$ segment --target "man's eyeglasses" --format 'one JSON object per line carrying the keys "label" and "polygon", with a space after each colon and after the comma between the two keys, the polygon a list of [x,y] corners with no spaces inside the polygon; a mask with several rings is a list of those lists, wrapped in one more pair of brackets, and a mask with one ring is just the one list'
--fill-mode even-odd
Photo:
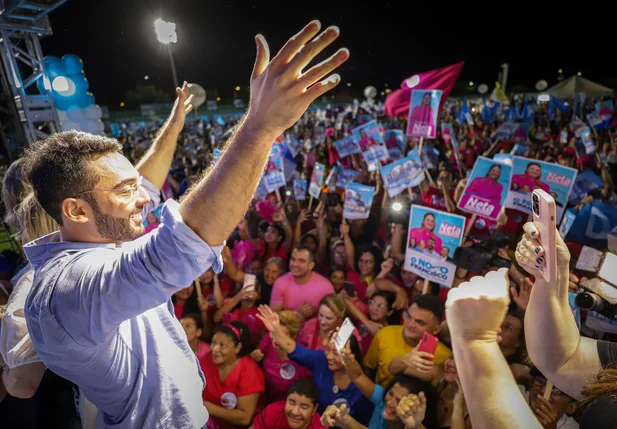
{"label": "man's eyeglasses", "polygon": [[129,201],[133,200],[137,195],[142,185],[143,181],[143,177],[139,176],[136,183],[132,185],[125,185],[120,188],[114,188],[107,190],[95,190],[83,191],[76,194],[71,198],[77,198],[84,194],[98,192],[107,192],[112,193],[124,200]]}

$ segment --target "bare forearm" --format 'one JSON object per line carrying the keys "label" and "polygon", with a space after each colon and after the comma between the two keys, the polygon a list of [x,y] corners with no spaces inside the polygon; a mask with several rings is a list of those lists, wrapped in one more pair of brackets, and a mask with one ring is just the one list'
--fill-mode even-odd
{"label": "bare forearm", "polygon": [[2,372],[2,381],[7,391],[11,396],[22,399],[27,399],[32,397],[36,392],[46,369],[45,365],[38,361],[37,363],[29,364],[10,369],[7,366]]}
{"label": "bare forearm", "polygon": [[359,308],[355,305],[351,299],[346,298],[345,301],[346,309],[347,311],[350,315],[358,320],[365,325],[367,325],[369,321],[369,320]]}
{"label": "bare forearm", "polygon": [[466,362],[457,368],[472,422],[475,427],[512,429],[524,427],[541,429],[542,427],[531,411],[514,380],[497,342],[466,341],[455,337],[453,341],[453,348],[456,362]]}
{"label": "bare forearm", "polygon": [[407,368],[407,366],[403,361],[402,357],[397,357],[392,360],[388,367],[388,371],[394,375],[397,375],[404,372]]}
{"label": "bare forearm", "polygon": [[161,189],[169,173],[169,171],[174,155],[176,149],[179,132],[172,130],[166,122],[156,139],[149,149],[138,163],[136,168],[140,174],[147,179],[159,189]]}
{"label": "bare forearm", "polygon": [[239,295],[235,296],[231,299],[225,304],[224,304],[218,309],[214,315],[214,322],[218,322],[217,323],[221,322],[225,313],[229,313],[231,311],[237,306],[240,301],[240,299],[236,297]]}
{"label": "bare forearm", "polygon": [[223,420],[233,425],[246,426],[251,424],[253,416],[247,412],[243,410],[237,408],[233,409],[228,409],[214,404],[208,403],[207,408],[210,416]]}
{"label": "bare forearm", "polygon": [[180,208],[180,213],[186,224],[192,229],[207,243],[213,246],[222,244],[228,237],[244,214],[253,197],[270,151],[271,145],[276,137],[269,133],[252,127],[248,118],[240,124],[229,145],[214,168],[192,189],[181,203]]}
{"label": "bare forearm", "polygon": [[559,271],[557,283],[547,284],[537,280],[530,297],[525,316],[525,324],[526,344],[530,357],[536,366],[559,388],[573,397],[579,397],[581,389],[597,371],[601,370],[601,365],[597,351],[596,341],[581,337],[568,302],[568,272],[567,268]]}

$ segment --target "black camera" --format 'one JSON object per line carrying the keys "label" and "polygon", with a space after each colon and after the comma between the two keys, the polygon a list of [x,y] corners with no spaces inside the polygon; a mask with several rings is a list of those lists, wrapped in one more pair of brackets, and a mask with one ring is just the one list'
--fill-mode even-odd
{"label": "black camera", "polygon": [[584,311],[594,311],[610,319],[614,319],[617,312],[617,290],[597,277],[586,282],[580,284],[580,288],[575,298],[575,305],[580,309]]}
{"label": "black camera", "polygon": [[539,199],[537,195],[532,193],[532,208],[534,213],[538,216],[539,216]]}
{"label": "black camera", "polygon": [[509,237],[504,235],[496,236],[481,236],[469,237],[475,243],[470,247],[460,247],[455,250],[453,260],[456,265],[473,273],[479,273],[486,269],[493,267],[508,268],[512,265],[511,261],[502,258],[498,256],[499,249],[504,247],[509,244]]}

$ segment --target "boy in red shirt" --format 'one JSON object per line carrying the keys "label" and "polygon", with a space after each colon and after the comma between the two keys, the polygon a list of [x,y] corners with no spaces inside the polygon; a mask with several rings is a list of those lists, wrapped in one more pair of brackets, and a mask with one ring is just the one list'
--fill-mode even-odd
{"label": "boy in red shirt", "polygon": [[253,423],[249,429],[320,429],[324,428],[320,421],[320,414],[317,412],[319,392],[317,387],[311,378],[303,378],[294,382],[290,388],[286,400],[274,402],[265,408],[259,415],[254,418]]}

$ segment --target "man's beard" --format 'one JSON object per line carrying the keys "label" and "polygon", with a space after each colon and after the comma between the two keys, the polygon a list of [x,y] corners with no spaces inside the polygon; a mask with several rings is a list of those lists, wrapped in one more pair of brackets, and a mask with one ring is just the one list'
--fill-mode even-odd
{"label": "man's beard", "polygon": [[115,217],[111,215],[102,213],[98,207],[94,206],[95,223],[98,233],[105,238],[117,242],[128,242],[136,239],[140,237],[144,234],[145,229],[141,223],[139,229],[132,226],[130,218],[123,218]]}

